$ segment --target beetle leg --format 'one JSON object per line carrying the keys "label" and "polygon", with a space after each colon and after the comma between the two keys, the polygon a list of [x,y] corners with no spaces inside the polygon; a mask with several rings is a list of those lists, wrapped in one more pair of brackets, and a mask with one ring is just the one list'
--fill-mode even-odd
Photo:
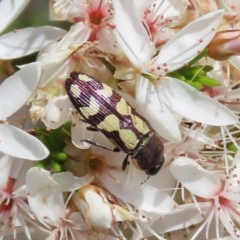
{"label": "beetle leg", "polygon": [[125,170],[127,166],[129,163],[128,159],[129,155],[130,154],[127,154],[123,161],[122,166],[122,170]]}
{"label": "beetle leg", "polygon": [[79,118],[79,121],[86,123],[88,123],[87,120],[83,119],[84,118]]}
{"label": "beetle leg", "polygon": [[86,129],[90,131],[95,131],[95,132],[100,130],[96,127],[94,126],[88,126]]}
{"label": "beetle leg", "polygon": [[[100,130],[96,127],[98,126],[95,126],[91,125],[86,128],[89,130],[94,131],[98,131]],[[78,120],[86,124],[88,124],[90,123],[86,120],[82,118],[78,118],[80,119]]]}
{"label": "beetle leg", "polygon": [[[86,127],[87,130],[92,131],[99,131],[99,128],[98,130],[97,126],[90,125]],[[81,118],[78,120],[86,124],[89,124],[87,120]]]}
{"label": "beetle leg", "polygon": [[111,149],[106,147],[90,140],[86,139],[82,139],[79,141],[84,142],[85,142],[89,144],[93,145],[97,147],[100,147],[107,150],[115,152],[119,152],[120,150],[120,149],[116,147],[117,148]]}

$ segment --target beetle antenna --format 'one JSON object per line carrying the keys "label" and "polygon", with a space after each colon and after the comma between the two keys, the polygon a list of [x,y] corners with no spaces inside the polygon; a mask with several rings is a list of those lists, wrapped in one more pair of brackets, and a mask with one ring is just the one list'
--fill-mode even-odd
{"label": "beetle antenna", "polygon": [[148,177],[140,184],[142,185],[146,183],[150,177],[150,175],[146,176]]}

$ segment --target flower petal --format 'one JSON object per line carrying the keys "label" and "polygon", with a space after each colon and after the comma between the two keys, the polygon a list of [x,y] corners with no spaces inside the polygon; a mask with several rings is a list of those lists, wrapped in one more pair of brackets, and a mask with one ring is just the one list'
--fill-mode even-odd
{"label": "flower petal", "polygon": [[23,106],[26,102],[32,95],[37,86],[40,76],[40,67],[38,63],[31,63],[26,65],[18,71],[3,82],[0,86],[0,119],[4,119],[8,117],[14,113]]}
{"label": "flower petal", "polygon": [[[155,214],[162,214],[167,212],[171,212],[174,207],[176,206],[176,202],[167,194],[160,190],[150,186],[145,186],[143,189],[139,188],[133,188],[125,189],[121,194],[123,198],[123,199],[132,204],[136,207],[147,212]],[[133,193],[134,191],[134,196],[130,193]]]}
{"label": "flower petal", "polygon": [[28,202],[30,206],[36,215],[40,220],[49,224],[57,226],[61,219],[63,208],[64,210],[64,202],[63,198],[62,193],[59,186],[51,177],[49,172],[43,169],[34,167],[29,170],[26,176],[26,186],[28,193],[27,198],[28,196]]}
{"label": "flower petal", "polygon": [[215,34],[217,30],[223,14],[223,10],[218,10],[209,13],[199,18],[193,22],[187,25],[187,26],[177,33],[175,37],[173,38],[163,46],[159,54],[152,61],[153,66],[156,65],[157,72],[160,75],[164,74],[168,71],[173,71],[185,65],[202,51],[207,45],[211,40]]}
{"label": "flower petal", "polygon": [[239,70],[240,70],[240,56],[234,56],[229,59],[229,60],[231,63],[232,64]]}
{"label": "flower petal", "polygon": [[117,205],[113,204],[113,212],[114,220],[117,221],[128,221],[126,220],[131,221],[138,220],[138,218],[122,207]]}
{"label": "flower petal", "polygon": [[0,131],[1,135],[0,144],[0,151],[6,154],[16,157],[31,160],[41,160],[47,157],[49,153],[48,150],[38,139],[24,131],[13,126],[5,124],[0,124]]}
{"label": "flower petal", "polygon": [[[208,213],[210,208],[212,207],[211,202],[206,202],[202,203],[198,203],[199,207],[200,207],[202,212],[198,212],[200,211],[196,208],[196,205],[191,203],[189,204],[180,205],[175,207],[170,213],[166,214],[162,217],[157,218],[151,226],[151,227],[154,231],[159,233],[164,232],[164,233],[171,232],[177,230],[181,230],[193,225],[201,222],[204,221],[204,216]],[[143,232],[145,238],[151,235],[148,235],[152,233],[147,230]],[[133,239],[137,239],[139,238],[135,235]],[[148,223],[143,223],[146,224]]]}
{"label": "flower petal", "polygon": [[179,21],[182,17],[185,12],[185,11],[189,4],[185,1],[173,0],[169,0],[167,1],[154,1],[154,3],[156,6],[156,12],[154,12],[156,17],[160,15],[160,16],[163,15],[165,19],[170,18],[172,19],[172,21],[176,20],[175,17]]}
{"label": "flower petal", "polygon": [[85,219],[85,222],[90,224],[93,227],[99,229],[107,229],[111,228],[112,223],[118,221],[133,220],[137,220],[137,218],[125,209],[119,206],[112,203],[108,200],[108,196],[106,191],[102,189],[92,185],[88,185],[81,188],[75,193],[74,197],[74,201],[77,207],[81,212]]}
{"label": "flower petal", "polygon": [[136,80],[136,102],[139,109],[143,109],[142,113],[149,122],[154,129],[159,135],[168,140],[173,141],[181,141],[181,136],[177,121],[175,119],[166,106],[162,100],[160,94],[158,95],[156,90],[153,84],[148,80],[142,77]]}
{"label": "flower petal", "polygon": [[[69,77],[71,71],[73,71],[74,64],[71,58],[66,58],[69,56],[65,55],[66,56],[59,54],[62,56],[56,55],[53,52],[53,54],[56,58],[58,62],[54,63],[56,65],[47,64],[44,63],[46,62],[41,62],[42,69],[41,76],[39,83],[39,88],[43,87],[43,88],[48,85],[52,85],[50,84],[54,82],[56,83],[56,79],[65,79],[68,77]],[[48,69],[44,69],[44,67],[47,65],[48,65]]]}
{"label": "flower petal", "polygon": [[89,224],[93,227],[97,229],[108,229],[110,228],[112,223],[113,223],[113,216],[111,206],[111,204],[108,204],[107,200],[105,198],[103,191],[99,188],[92,186],[88,186],[81,188],[74,196],[74,202],[76,206],[84,217],[85,218],[85,222]]}
{"label": "flower petal", "polygon": [[31,27],[15,31],[5,34],[0,37],[0,59],[13,59],[25,56],[33,53],[38,51],[42,48],[47,45],[51,42],[57,40],[63,36],[66,32],[65,30],[58,28],[50,26],[44,26],[40,27]]}
{"label": "flower petal", "polygon": [[59,127],[63,124],[69,120],[69,108],[71,105],[71,104],[67,96],[67,95],[63,96],[57,96],[52,98],[45,107],[41,115],[41,118],[44,123],[47,127],[55,129]]}
{"label": "flower petal", "polygon": [[89,143],[83,142],[80,140],[85,139],[93,139],[93,132],[91,131],[87,131],[86,128],[88,125],[80,120],[79,121],[80,117],[78,114],[72,116],[72,124],[71,135],[72,143],[78,148],[82,149],[86,149],[90,148],[91,145]]}
{"label": "flower petal", "polygon": [[171,212],[174,207],[176,206],[176,202],[172,198],[172,197],[167,194],[159,189],[154,187],[150,185],[140,185],[140,183],[134,184],[134,183],[130,186],[129,184],[125,184],[127,177],[123,172],[122,175],[118,174],[116,179],[117,179],[123,182],[115,182],[107,176],[104,176],[102,179],[105,187],[112,193],[116,196],[123,200],[144,211],[155,214],[161,214]]}
{"label": "flower petal", "polygon": [[81,22],[79,22],[73,25],[72,25],[68,32],[64,35],[60,41],[49,44],[43,49],[42,50],[38,56],[38,61],[39,61],[43,64],[45,70],[45,67],[50,68],[54,66],[58,63],[65,59],[71,54],[79,47],[83,45],[88,39],[91,33],[91,29],[85,24]]}
{"label": "flower petal", "polygon": [[[220,220],[224,227],[231,236],[232,238],[230,239],[235,239],[237,240],[239,237],[240,232],[239,227],[236,227],[232,222],[234,218],[230,218],[234,216],[231,216],[232,214],[234,215],[234,212],[232,213],[225,208],[223,204],[221,204],[218,202],[216,202],[216,204],[215,208],[217,209],[216,212],[217,218],[218,216]],[[237,219],[237,223],[239,222],[238,217],[238,213],[235,213],[236,214],[235,217]]]}
{"label": "flower petal", "polygon": [[152,43],[149,39],[146,29],[144,27],[138,14],[133,1],[123,0],[119,1],[117,0],[113,0],[115,10],[114,15],[114,22],[116,26],[116,30],[118,42],[129,59],[136,67],[144,68],[143,63],[147,64],[154,49]]}
{"label": "flower petal", "polygon": [[204,169],[196,162],[186,157],[180,157],[176,159],[175,159],[170,166],[170,170],[174,177],[186,188],[192,193],[200,197],[207,198],[214,198],[220,192],[222,188],[222,184],[220,176],[213,172],[208,171]]}
{"label": "flower petal", "polygon": [[211,125],[218,126],[223,126],[238,123],[238,118],[233,113],[230,109],[221,104],[216,100],[208,96],[204,93],[199,91],[185,83],[177,79],[172,78],[168,77],[163,80],[161,85],[163,89],[159,89],[163,96],[166,104],[175,111],[184,116],[195,121]]}
{"label": "flower petal", "polygon": [[11,169],[12,163],[13,158],[11,156],[4,154],[0,152],[0,189],[4,189],[6,187],[7,181],[8,181]]}
{"label": "flower petal", "polygon": [[1,8],[0,15],[0,20],[1,18],[0,25],[0,32],[2,32],[7,26],[11,24],[22,11],[30,1],[31,0],[10,0],[12,1],[6,0],[1,0],[0,3],[0,10]]}
{"label": "flower petal", "polygon": [[79,188],[83,186],[83,185],[90,184],[90,183],[93,179],[95,177],[91,175],[87,175],[83,177],[77,177],[72,174],[74,173],[68,172],[60,172],[62,173],[57,173],[52,175],[52,179],[58,183],[60,187],[62,192],[70,192]]}

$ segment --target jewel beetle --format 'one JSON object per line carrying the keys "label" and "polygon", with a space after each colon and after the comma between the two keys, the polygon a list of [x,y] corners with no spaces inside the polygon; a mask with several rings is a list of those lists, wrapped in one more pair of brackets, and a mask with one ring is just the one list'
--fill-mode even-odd
{"label": "jewel beetle", "polygon": [[69,78],[66,79],[65,85],[66,91],[72,103],[83,119],[83,121],[87,123],[104,134],[116,147],[127,154],[122,166],[123,170],[125,169],[128,162],[128,156],[136,160],[140,168],[148,175],[156,175],[164,163],[164,146],[159,136],[152,128],[146,119],[144,118],[132,107],[128,103],[123,97],[110,87],[102,82],[92,77],[82,73],[72,72]]}

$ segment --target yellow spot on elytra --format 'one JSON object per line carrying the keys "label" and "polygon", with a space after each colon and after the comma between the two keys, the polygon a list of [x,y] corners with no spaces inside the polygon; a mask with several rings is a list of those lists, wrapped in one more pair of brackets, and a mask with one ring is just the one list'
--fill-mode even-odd
{"label": "yellow spot on elytra", "polygon": [[125,146],[127,146],[128,149],[135,149],[135,147],[136,147],[139,140],[136,136],[132,130],[128,129],[121,129],[119,133],[120,135],[120,139],[121,137],[122,142],[124,142]]}
{"label": "yellow spot on elytra", "polygon": [[135,127],[141,134],[145,134],[149,132],[150,130],[145,121],[146,120],[144,120],[139,117],[135,115],[131,115],[132,119],[132,121]]}
{"label": "yellow spot on elytra", "polygon": [[77,84],[72,84],[70,88],[71,93],[73,97],[78,98],[80,96],[81,92],[81,90]]}
{"label": "yellow spot on elytra", "polygon": [[104,95],[105,97],[108,96],[106,97],[111,97],[113,93],[113,89],[106,85],[107,84],[102,83],[102,84],[104,87],[104,89],[101,89],[97,90],[98,94],[100,95]]}
{"label": "yellow spot on elytra", "polygon": [[98,127],[101,129],[103,129],[109,132],[114,131],[120,131],[120,122],[118,118],[113,114],[109,114],[111,115],[106,116],[104,120],[100,123],[99,123]]}
{"label": "yellow spot on elytra", "polygon": [[123,115],[130,115],[131,113],[131,109],[132,109],[130,105],[128,105],[126,101],[125,102],[124,98],[120,98],[122,99],[116,104],[116,109],[118,112],[119,113]]}
{"label": "yellow spot on elytra", "polygon": [[84,74],[79,74],[78,77],[79,79],[85,82],[91,81],[95,80],[90,77]]}
{"label": "yellow spot on elytra", "polygon": [[121,129],[120,126],[120,122],[118,118],[113,114],[106,116],[104,120],[100,123],[98,124],[98,128],[103,129],[106,131],[110,132],[114,131],[118,131],[120,138],[124,144],[128,149],[134,149],[139,141],[133,131],[129,129]]}
{"label": "yellow spot on elytra", "polygon": [[83,115],[87,118],[90,116],[92,116],[98,113],[99,111],[99,105],[96,101],[94,97],[90,97],[90,101],[89,106],[85,107],[81,107],[81,109],[80,109]]}
{"label": "yellow spot on elytra", "polygon": [[121,99],[116,105],[116,109],[118,112],[119,113],[123,115],[127,115],[131,116],[134,127],[142,134],[145,134],[150,131],[149,127],[147,126],[146,121],[137,116],[138,115],[132,114],[132,108],[122,97]]}

